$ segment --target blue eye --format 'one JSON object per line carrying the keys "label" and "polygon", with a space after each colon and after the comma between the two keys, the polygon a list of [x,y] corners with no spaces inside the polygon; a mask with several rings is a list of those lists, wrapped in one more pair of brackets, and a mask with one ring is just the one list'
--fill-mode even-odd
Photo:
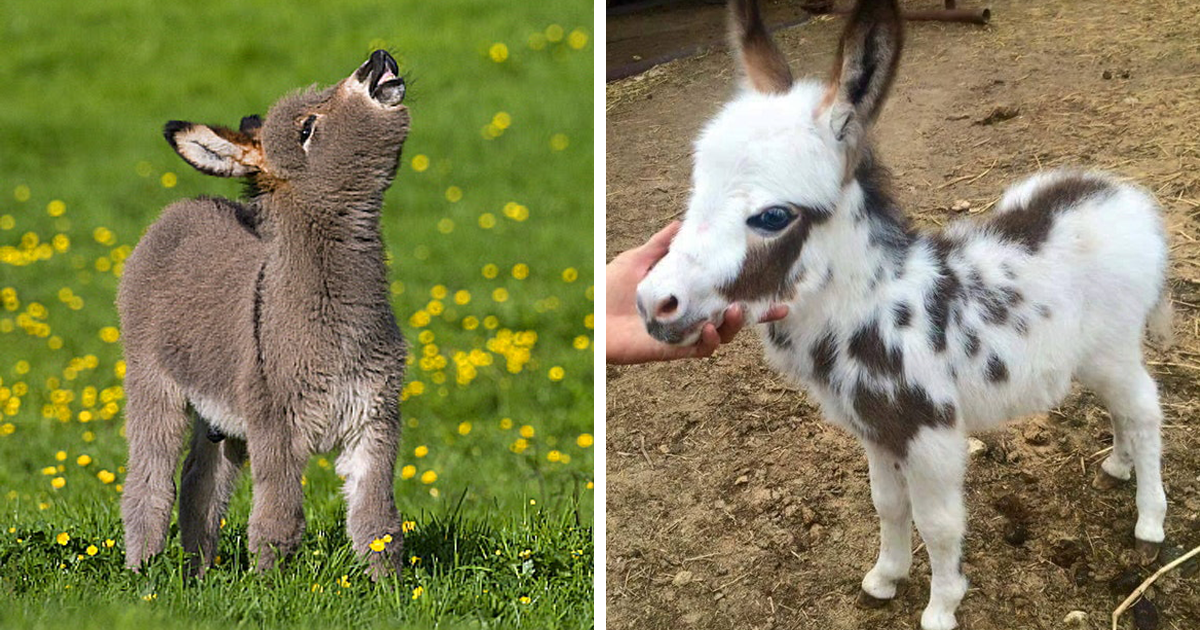
{"label": "blue eye", "polygon": [[777,232],[785,228],[792,222],[795,217],[785,206],[772,206],[765,209],[758,214],[751,216],[747,221],[747,226],[768,232]]}

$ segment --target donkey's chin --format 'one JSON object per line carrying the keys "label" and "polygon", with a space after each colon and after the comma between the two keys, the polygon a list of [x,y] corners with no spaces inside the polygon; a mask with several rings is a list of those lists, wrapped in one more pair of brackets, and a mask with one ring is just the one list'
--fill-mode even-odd
{"label": "donkey's chin", "polygon": [[704,326],[712,320],[708,318],[696,317],[668,323],[653,321],[647,323],[647,331],[652,337],[661,342],[669,345],[680,346],[694,345],[700,338]]}

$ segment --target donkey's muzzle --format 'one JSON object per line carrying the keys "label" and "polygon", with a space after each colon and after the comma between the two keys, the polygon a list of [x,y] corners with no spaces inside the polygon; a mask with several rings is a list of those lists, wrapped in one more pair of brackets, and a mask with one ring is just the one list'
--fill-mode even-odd
{"label": "donkey's muzzle", "polygon": [[394,58],[387,52],[383,50],[376,50],[362,66],[355,72],[354,77],[358,82],[364,84],[372,99],[385,106],[394,106],[402,103],[406,90],[406,86],[403,78],[399,76],[399,67]]}

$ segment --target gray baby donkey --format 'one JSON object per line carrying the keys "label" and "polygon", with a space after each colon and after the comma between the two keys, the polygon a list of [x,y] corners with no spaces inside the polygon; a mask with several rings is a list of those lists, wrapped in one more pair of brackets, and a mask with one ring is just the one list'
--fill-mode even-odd
{"label": "gray baby donkey", "polygon": [[[173,121],[165,126],[166,139],[182,158],[204,174],[246,178],[251,195],[245,203],[207,196],[173,203],[149,229],[128,260],[117,297],[126,352],[128,471],[123,506],[127,566],[135,570],[165,547],[175,494],[174,475],[191,414],[195,424],[181,479],[179,521],[183,549],[194,554],[192,570],[201,575],[214,559],[222,517],[245,459],[249,457],[254,493],[247,537],[260,572],[297,549],[304,529],[301,476],[310,454],[340,448],[336,469],[345,479],[348,531],[355,550],[370,557],[372,577],[378,578],[401,568],[401,521],[394,502],[393,476],[400,429],[398,398],[404,375],[405,344],[391,310],[379,222],[383,196],[394,178],[411,117],[402,103],[406,87],[393,57],[378,50],[349,77],[323,91],[312,89],[282,98],[262,121],[256,116],[243,119],[239,130]],[[380,554],[368,550],[375,538],[390,541]]]}

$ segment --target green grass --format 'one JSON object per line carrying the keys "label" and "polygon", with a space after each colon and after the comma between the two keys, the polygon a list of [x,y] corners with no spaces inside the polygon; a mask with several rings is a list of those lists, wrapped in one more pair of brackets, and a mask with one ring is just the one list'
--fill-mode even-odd
{"label": "green grass", "polygon": [[[60,628],[225,627],[590,627],[592,623],[592,467],[592,5],[581,1],[542,3],[455,0],[370,3],[361,1],[196,3],[126,0],[92,3],[40,0],[0,4],[0,81],[6,90],[0,110],[0,597],[0,627]],[[382,222],[392,259],[394,305],[413,354],[402,409],[405,419],[396,483],[398,506],[414,528],[404,543],[413,563],[397,584],[372,585],[343,534],[344,507],[330,456],[313,458],[306,475],[307,532],[297,558],[265,576],[248,571],[244,540],[252,489],[245,478],[232,503],[216,569],[201,581],[185,580],[177,536],[141,576],[123,570],[119,505],[124,463],[122,366],[113,301],[123,258],[164,205],[198,194],[239,195],[240,185],[193,172],[163,141],[160,128],[170,118],[232,126],[296,88],[340,81],[380,46],[395,54],[408,81],[413,124],[396,182],[387,198]]]}

